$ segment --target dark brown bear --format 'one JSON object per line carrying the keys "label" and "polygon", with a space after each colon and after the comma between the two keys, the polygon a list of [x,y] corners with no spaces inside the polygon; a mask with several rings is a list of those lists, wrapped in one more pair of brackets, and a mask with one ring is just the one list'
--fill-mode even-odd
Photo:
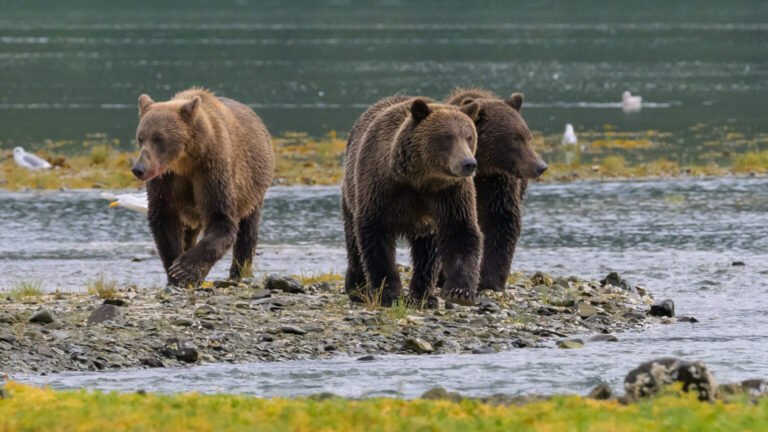
{"label": "dark brown bear", "polygon": [[532,135],[520,113],[524,95],[516,93],[504,101],[489,91],[477,89],[458,89],[445,102],[457,106],[480,104],[480,108],[475,123],[478,135],[478,145],[476,153],[478,168],[474,181],[476,187],[478,220],[484,239],[479,289],[504,290],[521,230],[521,206],[529,179],[538,178],[548,167],[531,145]]}
{"label": "dark brown bear", "polygon": [[146,182],[149,205],[148,220],[170,284],[181,286],[201,282],[215,263],[234,245],[230,279],[238,280],[249,271],[257,241],[261,210],[266,191],[272,180],[274,169],[274,159],[270,136],[261,119],[248,107],[231,99],[217,97],[211,92],[200,89],[191,89],[178,93],[168,102],[154,102],[147,94],[139,97],[139,123],[136,136],[141,152],[132,169],[135,176]]}
{"label": "dark brown bear", "polygon": [[390,305],[403,293],[395,259],[395,243],[398,236],[403,236],[410,242],[414,276],[410,282],[409,302],[435,308],[438,302],[434,295],[438,270],[437,259],[442,261],[446,278],[442,294],[448,301],[464,304],[473,304],[478,280],[482,239],[476,219],[474,187],[470,176],[475,172],[476,134],[472,119],[478,110],[478,104],[470,104],[460,108],[436,103],[424,98],[393,96],[376,103],[363,114],[350,133],[347,146],[342,202],[348,262],[344,288],[352,300],[359,301],[381,289],[381,304]]}

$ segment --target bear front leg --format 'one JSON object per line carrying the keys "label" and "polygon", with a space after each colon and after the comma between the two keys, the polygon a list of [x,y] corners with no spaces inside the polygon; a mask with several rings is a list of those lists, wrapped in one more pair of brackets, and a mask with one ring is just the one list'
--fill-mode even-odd
{"label": "bear front leg", "polygon": [[257,244],[261,210],[260,204],[251,214],[240,220],[236,240],[233,249],[233,258],[230,270],[229,279],[233,281],[239,281],[245,276],[250,276],[252,273],[252,263],[255,250]]}
{"label": "bear front leg", "polygon": [[445,277],[445,281],[442,287],[442,296],[448,302],[466,305],[474,305],[476,298],[476,292],[479,280],[480,261],[482,250],[482,237],[476,220],[475,197],[474,189],[468,182],[443,192],[443,196],[438,198],[437,233],[438,249]]}
{"label": "bear front leg", "polygon": [[478,220],[484,239],[480,281],[479,286],[480,290],[488,289],[496,291],[503,291],[506,286],[516,246],[521,230],[522,220],[521,216],[522,180],[498,176],[488,178],[476,179],[478,199]]}
{"label": "bear front leg", "polygon": [[345,242],[347,253],[347,259],[348,263],[345,276],[345,290],[351,301],[358,303],[363,303],[366,297],[370,297],[370,292],[367,287],[366,277],[364,272],[355,232],[353,215],[349,207],[344,199],[342,199],[342,207],[344,227]]}
{"label": "bear front leg", "polygon": [[357,227],[357,238],[361,259],[366,275],[370,300],[380,299],[380,306],[390,306],[402,295],[402,288],[399,274],[396,267],[395,256],[396,246],[394,234],[388,231],[386,226],[377,219],[361,217]]}
{"label": "bear front leg", "polygon": [[170,174],[148,181],[146,187],[148,195],[148,223],[154,239],[157,252],[160,257],[167,276],[167,284],[172,285],[178,285],[179,281],[173,278],[169,271],[173,263],[183,252],[183,235],[184,229],[178,213],[172,205],[170,198],[171,194],[172,180]]}
{"label": "bear front leg", "polygon": [[211,268],[233,245],[237,232],[237,227],[230,216],[224,214],[220,214],[210,219],[210,223],[204,227],[204,234],[198,243],[175,260],[169,270],[169,274],[184,286],[201,282],[209,272]]}
{"label": "bear front leg", "polygon": [[413,305],[420,308],[435,309],[438,307],[438,301],[434,294],[438,273],[440,268],[438,258],[437,243],[434,233],[429,235],[420,237],[412,237],[410,241],[413,270],[408,297],[408,302]]}

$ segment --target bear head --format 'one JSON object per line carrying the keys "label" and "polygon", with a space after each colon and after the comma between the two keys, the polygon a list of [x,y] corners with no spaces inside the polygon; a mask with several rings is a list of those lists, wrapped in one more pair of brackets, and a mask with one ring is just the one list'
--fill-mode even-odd
{"label": "bear head", "polygon": [[174,100],[166,102],[154,102],[148,95],[144,94],[139,97],[139,115],[140,119],[136,134],[136,140],[140,150],[140,155],[133,165],[132,172],[140,180],[147,181],[175,169],[179,163],[187,154],[187,145],[193,134],[194,121],[200,106],[200,97],[189,100]]}
{"label": "bear head", "polygon": [[479,104],[479,110],[476,117],[475,124],[478,136],[478,148],[476,154],[479,175],[510,174],[516,177],[528,179],[534,179],[539,177],[547,170],[547,165],[532,147],[532,135],[520,112],[523,101],[523,95],[519,93],[513,93],[509,99],[487,98],[476,99],[471,96],[455,102],[460,106]]}
{"label": "bear head", "polygon": [[398,131],[395,140],[395,170],[406,176],[414,183],[433,183],[452,182],[474,175],[477,168],[477,162],[474,155],[477,147],[477,134],[474,124],[479,108],[479,104],[468,104],[460,107],[428,102],[422,99],[414,99],[407,110],[409,115]]}

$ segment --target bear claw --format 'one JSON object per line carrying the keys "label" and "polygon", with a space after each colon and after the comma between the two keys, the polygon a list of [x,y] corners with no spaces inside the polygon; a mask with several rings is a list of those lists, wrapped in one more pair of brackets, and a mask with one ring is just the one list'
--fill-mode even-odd
{"label": "bear claw", "polygon": [[442,296],[446,302],[455,303],[461,305],[467,306],[471,306],[475,304],[475,293],[468,289],[455,288],[457,289],[450,290]]}

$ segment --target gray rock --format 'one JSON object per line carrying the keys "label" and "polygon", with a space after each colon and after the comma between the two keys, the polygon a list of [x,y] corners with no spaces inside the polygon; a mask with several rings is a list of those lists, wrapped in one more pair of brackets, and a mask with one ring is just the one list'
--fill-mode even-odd
{"label": "gray rock", "polygon": [[651,306],[649,313],[651,316],[662,317],[669,317],[671,318],[675,316],[675,309],[674,302],[670,299],[666,299],[656,303]]}
{"label": "gray rock", "polygon": [[421,398],[431,400],[450,400],[455,402],[459,402],[463,399],[460,394],[455,392],[448,392],[445,388],[441,387],[436,387],[426,391],[426,392],[422,394]]}
{"label": "gray rock", "polygon": [[597,309],[592,305],[588,303],[581,302],[576,305],[576,314],[580,316],[583,320],[584,319],[597,315]]}
{"label": "gray rock", "polygon": [[609,334],[599,334],[601,335],[596,335],[590,338],[590,341],[597,342],[618,342],[618,338],[616,336]]}
{"label": "gray rock", "polygon": [[0,341],[5,342],[10,344],[14,344],[17,340],[17,337],[13,335],[7,334],[2,334],[4,335],[0,335]]}
{"label": "gray rock", "polygon": [[253,300],[258,300],[271,297],[271,292],[265,289],[261,288],[260,288],[256,290],[255,290],[251,298]]}
{"label": "gray rock", "polygon": [[214,288],[224,288],[233,287],[238,285],[238,281],[226,280],[217,280],[213,281]]}
{"label": "gray rock", "polygon": [[367,356],[363,356],[356,359],[358,361],[373,361],[378,359],[373,355],[365,355]]}
{"label": "gray rock", "polygon": [[53,357],[54,355],[54,351],[46,344],[39,344],[37,348],[37,353],[41,355],[49,357]]}
{"label": "gray rock", "polygon": [[162,350],[162,354],[168,357],[176,358],[177,360],[188,363],[195,363],[199,357],[199,352],[193,342],[178,338],[171,338],[166,340],[165,344]]}
{"label": "gray rock", "polygon": [[579,339],[569,339],[565,340],[561,340],[557,342],[557,346],[560,348],[565,349],[576,349],[581,348],[585,345],[584,344],[583,340]]}
{"label": "gray rock", "polygon": [[493,300],[489,298],[480,298],[477,302],[478,309],[478,313],[482,314],[497,313],[501,310],[497,303]]}
{"label": "gray rock", "polygon": [[434,350],[433,346],[428,342],[420,338],[407,338],[405,342],[404,346],[406,350],[412,351],[421,354],[425,354],[432,353]]}
{"label": "gray rock", "polygon": [[604,286],[609,285],[623,289],[637,295],[637,291],[634,286],[630,282],[623,278],[616,272],[611,272],[603,279],[599,282]]}
{"label": "gray rock", "polygon": [[607,400],[611,398],[613,393],[612,392],[611,387],[604,383],[601,383],[590,391],[588,397],[593,399],[600,400]]}
{"label": "gray rock", "polygon": [[273,274],[271,274],[266,277],[265,284],[266,289],[271,291],[276,290],[288,293],[304,293],[306,292],[303,286],[299,282],[292,278],[280,276]]}
{"label": "gray rock", "polygon": [[86,322],[90,325],[95,325],[100,324],[106,321],[120,322],[122,320],[122,316],[121,312],[118,307],[110,304],[102,304],[93,311]]}
{"label": "gray rock", "polygon": [[64,324],[60,321],[56,320],[43,326],[44,330],[58,330],[64,328]]}
{"label": "gray rock", "polygon": [[478,347],[473,349],[472,352],[474,354],[491,354],[496,353],[496,350],[492,347],[488,345],[483,345],[485,346]]}
{"label": "gray rock", "polygon": [[280,327],[281,332],[286,334],[303,335],[307,333],[307,331],[299,327],[291,325],[285,325]]}
{"label": "gray rock", "polygon": [[147,366],[151,368],[162,368],[165,366],[164,365],[160,359],[156,357],[147,357],[142,359],[141,358],[140,363]]}
{"label": "gray rock", "polygon": [[203,305],[196,308],[194,314],[197,317],[212,315],[213,315],[217,314],[217,310],[212,306],[208,305]]}
{"label": "gray rock", "polygon": [[190,319],[183,318],[179,318],[174,320],[170,324],[174,326],[185,327],[190,327],[193,325],[193,321]]}
{"label": "gray rock", "polygon": [[33,323],[46,324],[50,323],[54,321],[54,317],[51,312],[44,308],[34,313],[30,318],[29,322]]}
{"label": "gray rock", "polygon": [[741,261],[733,261],[732,264],[732,266],[744,266],[746,265],[745,262]]}
{"label": "gray rock", "polygon": [[676,318],[677,322],[685,322],[689,323],[694,324],[699,322],[699,320],[694,317],[690,316],[680,316]]}
{"label": "gray rock", "polygon": [[642,364],[628,373],[624,381],[624,386],[628,397],[636,400],[641,398],[653,396],[666,386],[675,382],[682,382],[684,392],[696,391],[700,401],[715,401],[718,386],[707,366],[702,362],[690,362],[670,357],[656,359]]}

